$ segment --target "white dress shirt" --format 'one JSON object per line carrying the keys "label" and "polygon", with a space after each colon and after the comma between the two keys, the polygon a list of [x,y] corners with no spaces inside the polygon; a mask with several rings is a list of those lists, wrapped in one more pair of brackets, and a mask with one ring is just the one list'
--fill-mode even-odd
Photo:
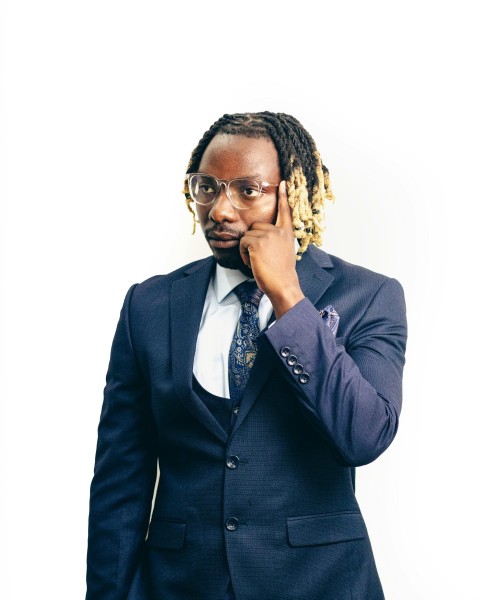
{"label": "white dress shirt", "polygon": [[[215,395],[226,398],[230,397],[229,389],[228,362],[229,352],[235,329],[241,313],[241,305],[239,299],[232,290],[238,285],[249,278],[238,270],[227,269],[217,265],[207,290],[196,347],[193,369],[194,375],[203,388]],[[273,311],[272,305],[268,297],[264,294],[261,299],[259,306],[259,323],[260,331],[266,328]]]}

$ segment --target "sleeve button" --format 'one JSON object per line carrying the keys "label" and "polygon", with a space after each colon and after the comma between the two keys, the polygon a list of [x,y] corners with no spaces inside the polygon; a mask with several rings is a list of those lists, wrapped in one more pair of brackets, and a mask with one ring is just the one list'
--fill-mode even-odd
{"label": "sleeve button", "polygon": [[287,361],[286,361],[289,366],[293,366],[297,364],[297,357],[294,355],[290,355],[287,359]]}
{"label": "sleeve button", "polygon": [[310,377],[308,373],[301,373],[298,378],[300,383],[302,384],[306,384],[309,380],[309,376]]}
{"label": "sleeve button", "polygon": [[283,346],[280,351],[280,355],[285,358],[289,356],[291,354],[291,350],[290,347],[286,346]]}
{"label": "sleeve button", "polygon": [[295,375],[299,375],[303,373],[303,365],[299,364],[301,363],[296,363],[298,364],[294,365],[292,370]]}

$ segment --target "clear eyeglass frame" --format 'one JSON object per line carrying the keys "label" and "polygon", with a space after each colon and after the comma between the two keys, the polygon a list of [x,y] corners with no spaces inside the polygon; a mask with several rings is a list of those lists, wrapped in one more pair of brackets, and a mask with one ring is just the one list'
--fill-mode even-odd
{"label": "clear eyeglass frame", "polygon": [[[261,198],[264,193],[264,188],[271,187],[277,188],[281,184],[274,184],[264,181],[260,182],[252,178],[234,178],[230,180],[221,180],[209,174],[198,172],[200,173],[189,173],[185,175],[185,179],[188,185],[189,195],[194,202],[200,206],[212,206],[221,193],[222,185],[225,185],[226,194],[229,201],[234,208],[238,210],[247,210],[255,206],[257,200]],[[207,202],[202,202],[197,199],[194,187],[194,182],[199,176],[213,180],[216,184],[216,191],[213,197]],[[250,199],[249,206],[245,206],[235,199],[230,187],[231,183],[237,183],[242,181],[247,182],[246,187],[256,190],[259,195]]]}

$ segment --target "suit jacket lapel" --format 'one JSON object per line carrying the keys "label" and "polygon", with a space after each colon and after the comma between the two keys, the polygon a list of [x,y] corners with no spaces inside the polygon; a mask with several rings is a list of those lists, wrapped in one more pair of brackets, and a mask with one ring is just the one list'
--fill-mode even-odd
{"label": "suit jacket lapel", "polygon": [[332,273],[327,270],[332,268],[333,264],[329,256],[323,251],[315,247],[310,247],[304,254],[301,260],[297,264],[297,272],[301,288],[305,296],[316,306],[321,297],[330,286],[334,280]]}
{"label": "suit jacket lapel", "polygon": [[[314,247],[310,247],[304,254],[302,258],[297,264],[297,272],[301,288],[305,296],[316,306],[321,297],[334,281],[333,275],[325,269],[329,269],[333,267],[330,257],[324,252]],[[242,400],[232,433],[236,431],[241,424],[253,405],[267,379],[274,369],[274,365],[269,354],[270,349],[260,347]],[[273,314],[270,323],[275,319]]]}
{"label": "suit jacket lapel", "polygon": [[211,256],[210,258],[185,271],[185,276],[175,281],[172,285],[170,296],[172,367],[173,379],[177,395],[191,413],[207,427],[210,431],[225,443],[227,439],[227,434],[204,404],[192,390],[193,365],[197,338],[207,289],[215,262]]}

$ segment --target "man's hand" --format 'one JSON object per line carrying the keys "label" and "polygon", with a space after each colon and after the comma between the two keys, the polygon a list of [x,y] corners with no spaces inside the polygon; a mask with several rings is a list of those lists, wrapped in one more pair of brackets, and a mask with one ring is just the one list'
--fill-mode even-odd
{"label": "man's hand", "polygon": [[261,223],[253,223],[250,228],[240,240],[240,254],[244,263],[251,268],[258,286],[270,299],[277,319],[304,298],[299,283],[295,267],[296,263],[295,239],[293,235],[291,213],[287,198],[285,181],[282,181],[279,187],[278,210],[275,224]]}

